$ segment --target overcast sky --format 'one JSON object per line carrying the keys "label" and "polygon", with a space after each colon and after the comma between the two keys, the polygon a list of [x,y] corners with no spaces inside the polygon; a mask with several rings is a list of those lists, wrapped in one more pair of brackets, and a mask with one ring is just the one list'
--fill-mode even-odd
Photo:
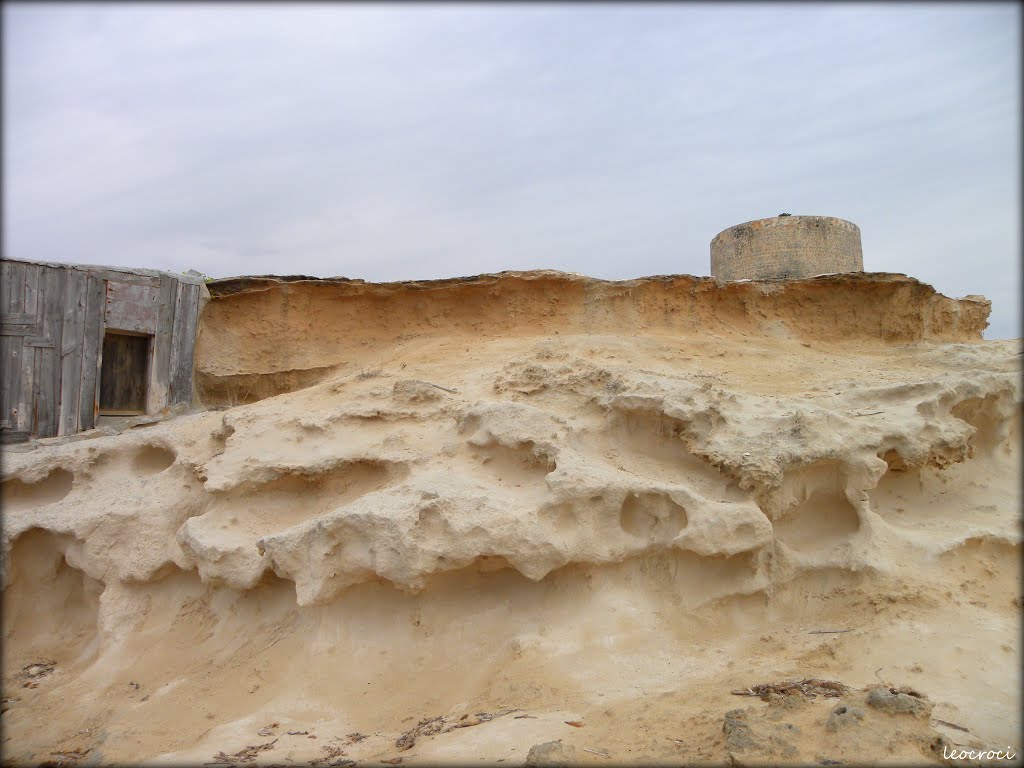
{"label": "overcast sky", "polygon": [[839,216],[860,225],[866,271],[907,272],[951,296],[982,293],[994,302],[988,338],[1018,337],[1020,305],[1020,6],[1016,4],[506,4],[118,5],[4,4],[3,35],[4,256],[202,272],[215,277],[266,273],[356,277],[374,281],[447,277],[513,269],[553,268],[610,279],[677,273],[709,275],[709,242],[724,227],[781,213]]}

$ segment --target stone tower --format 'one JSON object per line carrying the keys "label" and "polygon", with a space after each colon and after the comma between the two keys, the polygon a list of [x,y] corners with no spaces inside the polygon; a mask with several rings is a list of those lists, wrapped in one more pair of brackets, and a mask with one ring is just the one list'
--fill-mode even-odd
{"label": "stone tower", "polygon": [[720,232],[711,242],[711,275],[721,280],[801,278],[830,273],[863,271],[860,229],[852,223],[835,217],[784,215],[740,224]]}

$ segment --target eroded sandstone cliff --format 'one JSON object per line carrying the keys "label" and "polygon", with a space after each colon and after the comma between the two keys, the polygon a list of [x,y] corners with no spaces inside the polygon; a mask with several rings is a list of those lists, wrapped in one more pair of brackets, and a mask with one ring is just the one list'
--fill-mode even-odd
{"label": "eroded sandstone cliff", "polygon": [[[1019,509],[1020,344],[980,341],[988,302],[950,299],[905,276],[848,275],[789,282],[723,284],[686,276],[608,283],[555,273],[515,273],[474,279],[376,286],[357,282],[251,278],[216,283],[201,325],[197,366],[203,396],[220,407],[121,432],[4,450],[4,754],[26,762],[85,749],[76,760],[197,762],[252,753],[258,762],[379,760],[523,763],[531,746],[556,740],[580,762],[692,762],[939,761],[943,746],[1010,747],[1019,730]],[[756,684],[806,678],[841,682],[841,694],[737,696]]]}
{"label": "eroded sandstone cliff", "polygon": [[445,280],[376,284],[342,278],[248,277],[213,281],[207,285],[215,301],[206,308],[197,335],[196,374],[199,393],[206,402],[236,404],[307,386],[344,367],[381,364],[385,348],[396,358],[439,336],[480,340],[506,337],[533,338],[554,335],[649,335],[759,337],[798,339],[802,341],[859,340],[889,343],[980,340],[991,306],[982,296],[953,299],[906,275],[882,273],[837,274],[802,280],[720,282],[713,279],[679,275],[610,282],[560,271],[513,272]]}

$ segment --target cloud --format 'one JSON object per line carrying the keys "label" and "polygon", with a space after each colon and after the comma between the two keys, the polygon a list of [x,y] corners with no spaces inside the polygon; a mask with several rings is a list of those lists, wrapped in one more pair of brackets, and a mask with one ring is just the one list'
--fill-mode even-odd
{"label": "cloud", "polygon": [[710,239],[726,226],[780,212],[837,215],[861,226],[867,270],[907,272],[952,295],[983,293],[995,302],[989,337],[1019,336],[1019,10],[1016,6],[700,5],[195,5],[96,6],[5,5],[5,256],[205,271],[218,276],[259,273],[341,274],[373,280],[427,278],[526,268],[557,268],[610,278],[678,272],[708,274]]}

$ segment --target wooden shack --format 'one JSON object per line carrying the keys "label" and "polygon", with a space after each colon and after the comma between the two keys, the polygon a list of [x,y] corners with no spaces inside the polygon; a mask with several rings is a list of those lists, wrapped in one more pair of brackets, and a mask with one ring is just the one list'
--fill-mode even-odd
{"label": "wooden shack", "polygon": [[193,355],[200,300],[207,295],[201,277],[150,270],[4,259],[0,263],[0,358],[3,364],[0,385],[0,442],[15,442],[33,437],[68,435],[95,427],[99,416],[157,413],[168,407],[191,403]]}

